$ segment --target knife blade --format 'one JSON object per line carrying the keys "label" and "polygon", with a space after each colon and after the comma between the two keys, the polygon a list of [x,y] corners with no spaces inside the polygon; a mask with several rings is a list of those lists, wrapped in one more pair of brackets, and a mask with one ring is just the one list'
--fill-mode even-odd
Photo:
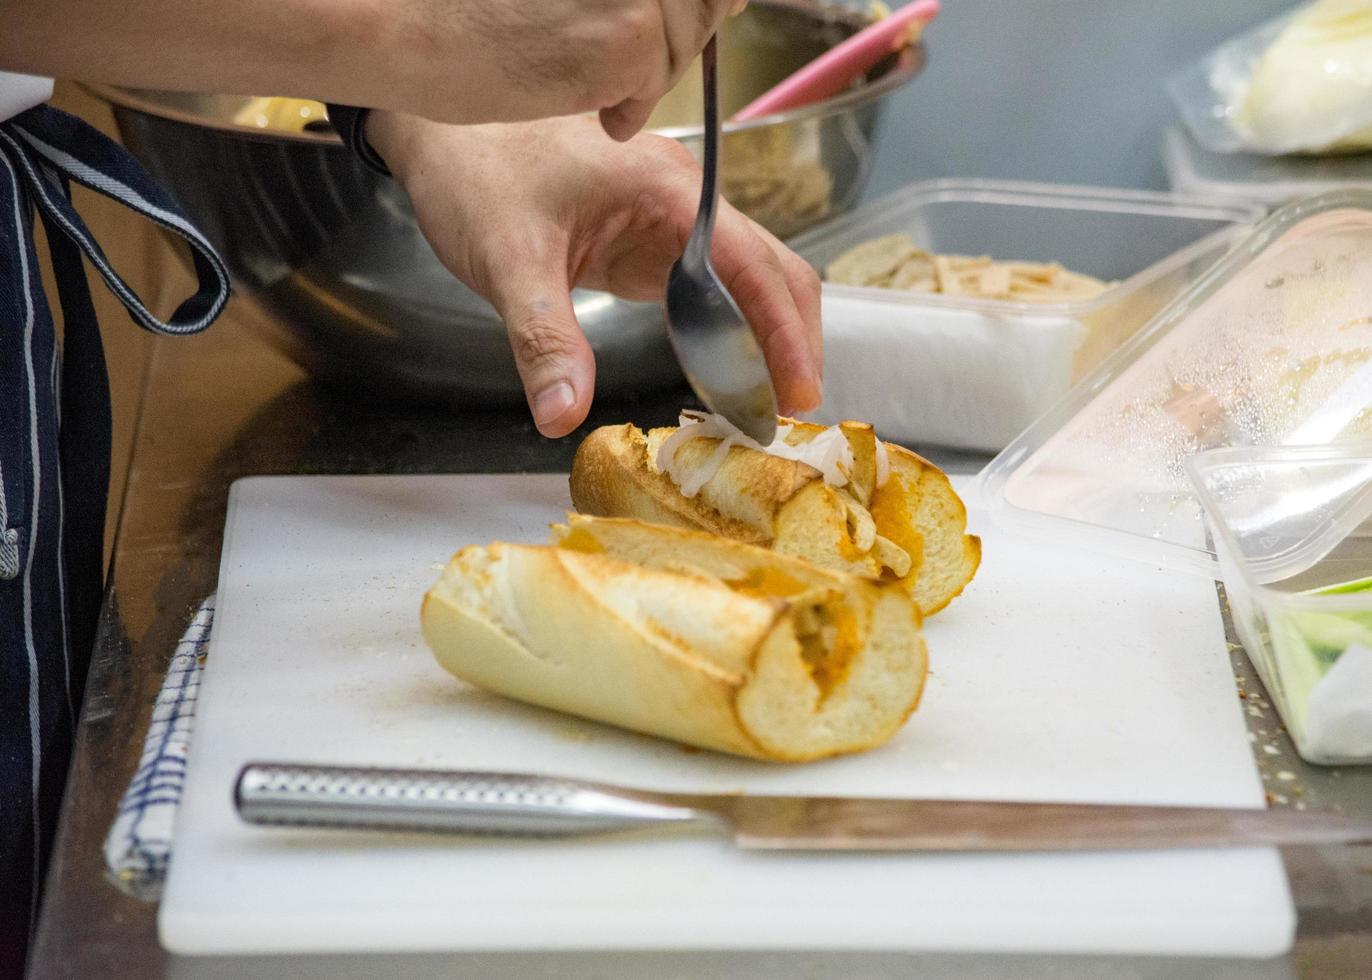
{"label": "knife blade", "polygon": [[687,794],[646,791],[590,782],[524,774],[253,763],[243,767],[234,786],[234,805],[245,822],[264,825],[553,837],[650,830],[695,830],[729,834],[741,848],[765,850],[985,852],[1081,851],[1372,843],[1372,822],[1325,811],[914,799]]}

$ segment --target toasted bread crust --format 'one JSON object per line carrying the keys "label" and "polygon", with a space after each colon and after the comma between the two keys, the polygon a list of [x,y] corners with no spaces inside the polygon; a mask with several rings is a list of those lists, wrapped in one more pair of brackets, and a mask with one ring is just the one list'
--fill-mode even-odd
{"label": "toasted bread crust", "polygon": [[554,528],[554,546],[495,544],[464,549],[451,561],[420,607],[423,633],[441,666],[465,681],[522,701],[715,750],[774,761],[798,762],[868,749],[891,739],[918,704],[928,670],[917,607],[897,584],[841,575],[770,551],[709,534],[630,520],[608,520],[572,515],[567,526]]}
{"label": "toasted bread crust", "polygon": [[918,488],[918,504],[915,509],[914,522],[923,532],[925,546],[919,571],[914,577],[912,593],[925,616],[933,615],[943,609],[965,590],[979,568],[981,557],[981,539],[965,533],[967,514],[965,505],[942,470],[916,453],[894,444],[887,444],[892,474],[901,474],[907,483]]}
{"label": "toasted bread crust", "polygon": [[743,522],[726,516],[696,499],[685,498],[668,476],[648,466],[649,450],[647,436],[632,423],[618,426],[605,426],[592,431],[579,446],[574,457],[569,483],[573,505],[579,512],[595,516],[631,518],[664,525],[705,530],[718,535],[753,544],[767,544],[768,536]]}
{"label": "toasted bread crust", "polygon": [[[604,517],[626,517],[678,527],[694,528],[755,545],[775,547],[838,571],[876,575],[881,568],[870,559],[850,554],[833,525],[844,520],[837,494],[826,494],[824,501],[808,499],[819,476],[811,467],[735,446],[724,464],[696,498],[684,498],[676,484],[655,466],[652,449],[674,430],[654,430],[646,435],[630,423],[593,430],[577,451],[570,480],[573,505],[581,512]],[[884,444],[892,476],[898,480],[903,498],[897,507],[880,507],[881,490],[868,490],[875,478],[874,456],[866,447],[875,440],[869,424],[844,422],[844,432],[855,446],[855,481],[864,504],[874,507],[874,517],[884,511],[907,515],[908,523],[877,519],[877,532],[893,540],[911,556],[911,571],[902,581],[926,616],[945,608],[970,583],[981,561],[980,539],[966,533],[967,511],[944,472],[924,458],[895,444]],[[785,537],[778,542],[783,517],[789,519],[802,512],[815,529],[809,536],[787,523]],[[710,452],[710,443],[699,439],[682,447],[702,458]],[[811,437],[824,427],[796,422],[796,430]]]}

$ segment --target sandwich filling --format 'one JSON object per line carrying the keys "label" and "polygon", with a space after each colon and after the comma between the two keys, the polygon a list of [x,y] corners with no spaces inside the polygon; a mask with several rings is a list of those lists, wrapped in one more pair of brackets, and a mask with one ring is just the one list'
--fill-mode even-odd
{"label": "sandwich filling", "polygon": [[[661,444],[652,462],[675,483],[684,497],[693,498],[716,475],[735,446],[800,463],[840,493],[846,512],[847,532],[857,553],[870,556],[898,579],[907,576],[914,564],[909,552],[894,541],[877,533],[876,524],[869,507],[860,497],[853,476],[856,463],[848,438],[839,425],[826,428],[807,440],[790,441],[796,427],[793,422],[779,425],[773,443],[763,446],[733,426],[723,416],[690,411],[681,412],[678,429]],[[693,465],[682,460],[681,447],[695,439],[718,440],[713,452]],[[882,488],[890,478],[890,460],[885,446],[880,440],[875,440],[875,488]]]}
{"label": "sandwich filling", "polygon": [[[792,422],[779,425],[773,442],[765,447],[735,427],[722,415],[683,410],[679,418],[678,430],[661,445],[655,459],[656,466],[676,483],[685,497],[693,498],[718,471],[734,446],[740,446],[780,458],[802,463],[812,468],[829,485],[839,487],[849,485],[855,462],[847,438],[839,426],[830,426],[810,440],[794,443],[787,440],[796,427]],[[683,444],[695,438],[717,439],[719,443],[714,452],[700,465],[693,468],[678,464],[678,451]],[[877,486],[884,484],[889,474],[889,460],[884,446],[879,440],[876,444],[877,464]]]}
{"label": "sandwich filling", "polygon": [[795,610],[793,621],[797,639],[800,645],[802,663],[818,691],[821,705],[845,677],[861,646],[857,619],[851,611],[837,604],[814,603],[800,606]]}

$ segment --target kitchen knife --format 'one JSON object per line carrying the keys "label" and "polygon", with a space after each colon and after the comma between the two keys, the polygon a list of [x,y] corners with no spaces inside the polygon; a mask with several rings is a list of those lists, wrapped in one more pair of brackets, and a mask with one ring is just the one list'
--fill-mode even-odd
{"label": "kitchen knife", "polygon": [[252,824],[560,837],[638,830],[695,830],[729,834],[740,848],[770,850],[887,851],[1072,851],[1312,844],[1372,844],[1372,823],[1327,812],[1276,810],[899,799],[713,795],[649,792],[575,780],[495,772],[456,772],[254,763],[239,772],[233,802],[242,818]]}

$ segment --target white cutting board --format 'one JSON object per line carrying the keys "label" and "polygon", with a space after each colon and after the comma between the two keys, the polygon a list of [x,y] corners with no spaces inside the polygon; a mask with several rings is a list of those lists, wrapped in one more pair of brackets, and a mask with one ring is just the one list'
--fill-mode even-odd
{"label": "white cutting board", "polygon": [[1261,806],[1263,799],[1240,712],[1211,583],[1009,537],[973,511],[972,527],[984,537],[985,562],[968,592],[926,626],[933,673],[922,706],[892,744],[867,754],[798,766],[767,764],[700,752],[504,700],[462,685],[435,665],[417,633],[418,602],[443,561],[460,545],[496,539],[539,541],[568,505],[565,476],[459,476],[254,478],[236,483],[231,494],[214,628],[160,928],[167,949],[189,955],[324,951],[624,949],[818,949],[1110,952],[1268,957],[1289,949],[1295,918],[1280,860],[1273,850],[1023,856],[762,854],[739,852],[723,839],[603,839],[567,843],[260,829],[239,823],[229,803],[235,773],[248,760],[522,770],[674,790]]}

